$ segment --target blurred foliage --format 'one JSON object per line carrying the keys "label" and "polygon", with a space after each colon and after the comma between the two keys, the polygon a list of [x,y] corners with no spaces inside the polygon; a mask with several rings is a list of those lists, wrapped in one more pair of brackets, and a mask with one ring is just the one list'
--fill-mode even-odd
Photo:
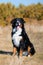
{"label": "blurred foliage", "polygon": [[20,7],[16,7],[10,3],[4,4],[6,3],[2,3],[1,5],[0,3],[0,26],[1,24],[4,25],[2,24],[8,25],[12,19],[17,17],[26,18],[30,18],[34,19],[41,20],[43,19],[43,4],[37,3],[39,4],[34,4],[27,6],[25,6],[21,4],[18,6]]}

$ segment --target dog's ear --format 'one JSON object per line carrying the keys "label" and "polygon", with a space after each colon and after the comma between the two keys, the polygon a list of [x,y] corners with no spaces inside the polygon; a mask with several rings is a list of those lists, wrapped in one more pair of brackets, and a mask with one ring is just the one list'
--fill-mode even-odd
{"label": "dog's ear", "polygon": [[11,22],[11,24],[15,24],[16,20],[17,19],[12,19]]}
{"label": "dog's ear", "polygon": [[12,24],[12,28],[14,28],[16,23],[16,19],[12,19],[11,24]]}
{"label": "dog's ear", "polygon": [[25,22],[23,18],[21,18],[21,19],[24,25]]}

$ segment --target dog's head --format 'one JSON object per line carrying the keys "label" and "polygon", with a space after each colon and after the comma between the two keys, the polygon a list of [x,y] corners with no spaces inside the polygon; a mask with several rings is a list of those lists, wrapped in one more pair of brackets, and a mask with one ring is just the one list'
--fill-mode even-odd
{"label": "dog's head", "polygon": [[24,26],[24,24],[25,22],[23,18],[16,18],[11,21],[12,27],[13,28],[18,27],[16,26],[22,25],[23,28]]}

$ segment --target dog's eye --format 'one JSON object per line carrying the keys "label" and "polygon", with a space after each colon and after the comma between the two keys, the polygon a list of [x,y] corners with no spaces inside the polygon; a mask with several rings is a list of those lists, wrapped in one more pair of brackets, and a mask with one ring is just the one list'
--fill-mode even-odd
{"label": "dog's eye", "polygon": [[20,24],[16,23],[16,27],[17,26]]}

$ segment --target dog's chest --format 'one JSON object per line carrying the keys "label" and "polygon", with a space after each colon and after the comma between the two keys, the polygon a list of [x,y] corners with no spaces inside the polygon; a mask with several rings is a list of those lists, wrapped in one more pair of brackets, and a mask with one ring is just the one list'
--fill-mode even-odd
{"label": "dog's chest", "polygon": [[19,47],[20,41],[22,38],[21,33],[22,35],[22,29],[20,28],[19,27],[16,31],[16,27],[15,29],[13,29],[14,34],[13,34],[12,38],[14,42],[14,43],[17,47],[18,45]]}

